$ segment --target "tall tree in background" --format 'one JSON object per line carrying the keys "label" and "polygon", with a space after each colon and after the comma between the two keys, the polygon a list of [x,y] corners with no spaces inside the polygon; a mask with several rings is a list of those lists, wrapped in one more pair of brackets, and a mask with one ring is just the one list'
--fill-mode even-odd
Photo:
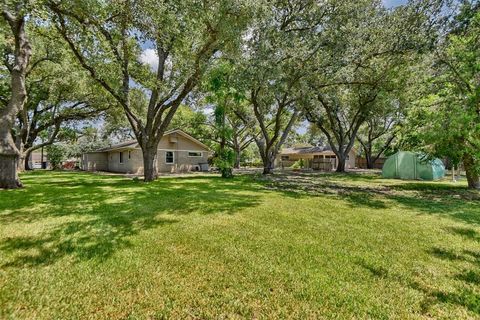
{"label": "tall tree in background", "polygon": [[[217,64],[209,74],[205,83],[204,88],[207,93],[205,102],[209,107],[213,106],[214,110],[210,120],[209,119],[210,133],[206,138],[218,146],[217,158],[223,158],[223,160],[219,160],[221,166],[229,167],[225,170],[231,171],[232,165],[235,169],[240,167],[240,160],[242,151],[246,149],[253,140],[249,127],[236,114],[243,108],[246,101],[244,95],[234,88],[234,84],[237,73],[234,66],[231,62],[224,59]],[[230,175],[227,171],[226,176]]]}
{"label": "tall tree in background", "polygon": [[409,116],[403,139],[407,141],[413,147],[435,156],[449,157],[455,165],[463,162],[465,169],[469,188],[480,189],[480,61],[480,4],[475,4],[464,2],[446,38],[433,55],[426,57],[425,66],[417,76],[423,76],[423,86],[418,94],[420,98]]}
{"label": "tall tree in background", "polygon": [[172,120],[169,129],[177,129],[179,128],[191,135],[202,141],[207,139],[209,135],[210,131],[207,124],[208,120],[207,115],[199,107],[198,109],[193,106],[181,105]]}
{"label": "tall tree in background", "polygon": [[[131,1],[126,0],[121,2],[113,1],[66,2],[58,1],[50,1],[50,8],[55,14],[56,26],[61,35],[68,44],[82,66],[89,72],[90,76],[108,91],[123,109],[134,134],[143,152],[144,180],[151,181],[157,178],[157,150],[158,144],[179,106],[196,86],[211,63],[212,58],[216,52],[234,47],[241,35],[248,17],[246,11],[252,8],[253,4],[237,1],[187,1],[160,2],[151,0]],[[144,116],[135,111],[132,105],[132,86],[140,87],[145,96]],[[154,72],[139,63],[141,50],[147,47],[155,58]]]}
{"label": "tall tree in background", "polygon": [[232,140],[233,132],[227,120],[228,116],[240,103],[242,97],[231,85],[234,74],[233,66],[228,62],[222,61],[213,68],[206,79],[204,86],[207,92],[206,101],[207,105],[213,105],[214,109],[213,116],[213,133],[212,131],[213,140],[218,143],[215,153],[214,164],[218,167],[221,172],[223,178],[233,178],[234,152],[228,142]]}
{"label": "tall tree in background", "polygon": [[367,168],[372,170],[375,166],[375,163],[393,144],[399,133],[405,117],[406,113],[405,101],[403,101],[398,96],[386,94],[378,99],[374,108],[375,112],[371,113],[359,130],[357,136],[359,142],[366,160]]}
{"label": "tall tree in background", "polygon": [[356,140],[358,130],[375,112],[377,98],[397,87],[399,70],[412,59],[412,54],[432,43],[429,37],[432,26],[431,12],[438,11],[441,5],[436,3],[426,5],[422,3],[414,3],[391,10],[386,10],[378,1],[357,1],[338,7],[337,14],[330,19],[324,29],[321,41],[326,44],[318,53],[316,59],[319,72],[312,74],[309,85],[309,97],[303,100],[305,115],[310,122],[315,123],[324,134],[338,159],[337,172],[344,172],[346,159]]}
{"label": "tall tree in background", "polygon": [[5,47],[13,47],[13,51],[6,55],[7,63],[7,68],[10,74],[11,90],[10,97],[4,99],[5,105],[0,108],[0,188],[17,188],[23,186],[18,176],[17,168],[19,157],[19,151],[11,134],[17,114],[23,110],[27,95],[25,80],[32,49],[27,37],[25,28],[27,9],[21,0],[17,2],[9,3],[11,5],[4,4],[1,10],[3,20],[0,24],[0,28],[5,36],[5,38],[0,40],[0,45],[2,50],[9,50]]}
{"label": "tall tree in background", "polygon": [[234,168],[239,169],[241,162],[242,154],[251,144],[255,139],[255,135],[250,132],[249,127],[240,119],[232,112],[228,115],[227,120],[232,130],[231,138],[228,142],[230,146],[234,151],[235,155]]}
{"label": "tall tree in background", "polygon": [[321,25],[326,16],[332,13],[334,6],[320,4],[315,1],[276,1],[273,8],[263,13],[254,24],[251,31],[251,37],[246,46],[246,50],[240,63],[242,67],[238,84],[239,90],[244,91],[250,108],[235,111],[245,125],[249,126],[263,162],[263,174],[269,174],[273,173],[275,159],[280,149],[286,140],[290,131],[299,118],[300,112],[297,107],[297,101],[302,95],[301,80],[308,73],[309,63],[314,53],[321,45],[315,39],[316,34],[321,31]]}
{"label": "tall tree in background", "polygon": [[[22,111],[18,113],[15,131],[15,142],[20,154],[19,170],[28,169],[29,157],[32,152],[55,142],[65,134],[66,127],[76,122],[99,117],[112,103],[105,97],[104,90],[100,88],[86,75],[63,45],[54,39],[56,35],[52,31],[40,26],[32,26],[30,31],[34,52],[31,59],[31,64],[26,75],[27,101]],[[39,144],[38,138],[46,136]]]}

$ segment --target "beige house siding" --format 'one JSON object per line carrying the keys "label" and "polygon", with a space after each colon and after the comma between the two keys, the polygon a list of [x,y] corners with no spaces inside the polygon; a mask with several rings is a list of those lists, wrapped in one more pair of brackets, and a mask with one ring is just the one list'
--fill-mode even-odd
{"label": "beige house siding", "polygon": [[83,170],[90,171],[107,171],[108,169],[108,164],[107,153],[103,152],[93,152],[89,153],[86,153],[82,155],[81,160],[81,165]]}
{"label": "beige house siding", "polygon": [[[185,134],[174,132],[163,136],[158,146],[157,161],[157,170],[164,173],[194,171],[199,170],[199,164],[203,163],[207,163],[210,152],[208,148],[199,142],[195,141],[195,139],[186,137]],[[84,158],[89,158],[89,164],[85,163],[84,170],[91,170],[89,171],[101,170],[122,173],[126,173],[143,174],[143,161],[142,152],[136,143],[114,150],[106,152],[87,153],[82,156],[82,165]],[[172,164],[166,163],[166,155],[167,151],[174,152],[174,160]],[[189,152],[201,152],[201,156],[189,156]],[[123,152],[123,163],[120,163],[120,152]]]}
{"label": "beige house siding", "polygon": [[[108,171],[114,172],[127,173],[137,173],[141,166],[143,170],[143,163],[142,154],[141,150],[137,149],[124,149],[126,150],[108,152]],[[121,151],[123,154],[123,163],[120,163],[120,155]],[[130,157],[128,156],[130,152]]]}
{"label": "beige house siding", "polygon": [[[172,149],[168,150],[159,150],[157,156],[157,164],[159,172],[177,172],[196,171],[200,169],[199,166],[200,163],[207,163],[208,161],[209,151],[200,150],[195,150],[176,150]],[[174,160],[173,164],[166,163],[166,155],[167,151],[173,152],[174,156]],[[189,152],[193,151],[202,152],[202,157],[193,157],[189,156]]]}

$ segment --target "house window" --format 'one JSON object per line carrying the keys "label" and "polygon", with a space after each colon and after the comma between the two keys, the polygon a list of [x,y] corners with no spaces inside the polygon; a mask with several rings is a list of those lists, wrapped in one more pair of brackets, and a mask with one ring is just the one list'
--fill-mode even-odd
{"label": "house window", "polygon": [[165,156],[165,163],[168,164],[173,164],[174,162],[174,155],[173,151],[166,151]]}
{"label": "house window", "polygon": [[314,159],[323,159],[323,156],[321,155],[314,155]]}
{"label": "house window", "polygon": [[128,151],[128,159],[131,159],[131,151]]}
{"label": "house window", "polygon": [[202,152],[188,152],[188,156],[191,157],[202,157]]}
{"label": "house window", "polygon": [[281,160],[284,161],[288,161],[289,160],[289,156],[281,156]]}
{"label": "house window", "polygon": [[123,152],[120,152],[119,155],[119,162],[120,164],[124,163],[123,154]]}

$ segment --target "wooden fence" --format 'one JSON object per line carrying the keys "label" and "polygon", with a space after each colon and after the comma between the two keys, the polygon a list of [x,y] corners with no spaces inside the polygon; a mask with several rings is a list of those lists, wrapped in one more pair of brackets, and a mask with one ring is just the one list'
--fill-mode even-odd
{"label": "wooden fence", "polygon": [[320,159],[314,158],[311,163],[311,167],[313,170],[332,171],[336,168],[336,158],[325,158],[327,159],[319,158]]}
{"label": "wooden fence", "polygon": [[[367,169],[367,163],[366,158],[362,157],[356,157],[356,167],[359,168],[363,169]],[[385,162],[387,158],[379,158],[375,161],[374,165],[374,169],[382,169]]]}

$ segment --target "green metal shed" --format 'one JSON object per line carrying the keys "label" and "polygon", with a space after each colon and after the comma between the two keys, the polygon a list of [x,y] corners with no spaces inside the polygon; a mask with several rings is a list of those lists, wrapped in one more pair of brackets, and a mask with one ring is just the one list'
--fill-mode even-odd
{"label": "green metal shed", "polygon": [[435,180],[443,178],[445,175],[445,168],[443,163],[439,158],[429,159],[424,155],[419,153],[400,151],[388,157],[383,166],[382,173],[383,178],[390,178],[412,180]]}

